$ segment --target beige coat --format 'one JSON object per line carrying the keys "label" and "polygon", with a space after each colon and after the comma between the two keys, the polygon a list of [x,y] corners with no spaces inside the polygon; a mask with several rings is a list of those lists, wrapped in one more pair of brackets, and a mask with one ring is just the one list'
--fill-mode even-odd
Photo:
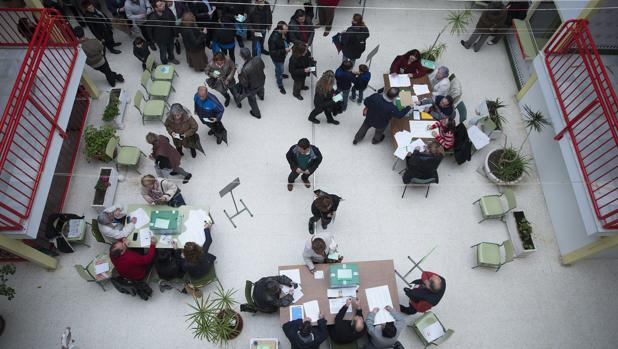
{"label": "beige coat", "polygon": [[[169,180],[161,178],[156,178],[155,188],[152,190],[143,186],[141,188],[141,194],[146,201],[150,204],[156,204],[169,201],[176,193],[179,190],[176,184]],[[152,195],[156,192],[157,193],[162,193],[163,195],[159,202],[156,202]]]}

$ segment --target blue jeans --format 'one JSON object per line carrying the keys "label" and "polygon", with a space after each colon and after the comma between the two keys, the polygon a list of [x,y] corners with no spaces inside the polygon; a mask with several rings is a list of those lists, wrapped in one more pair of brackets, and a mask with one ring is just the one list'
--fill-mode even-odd
{"label": "blue jeans", "polygon": [[348,90],[344,90],[340,91],[342,92],[343,101],[342,99],[342,108],[344,112],[347,108],[349,95],[350,95],[350,89],[346,89]]}
{"label": "blue jeans", "polygon": [[168,43],[157,43],[158,48],[159,47],[161,63],[165,65],[169,63],[167,61],[175,59],[174,52],[174,41],[172,41]]}
{"label": "blue jeans", "polygon": [[275,71],[276,79],[277,84],[280,89],[284,87],[283,84],[284,63],[285,62],[275,62],[273,59],[273,63],[275,67]]}
{"label": "blue jeans", "polygon": [[363,95],[364,89],[362,90],[355,88],[357,87],[352,87],[351,92],[351,97],[352,99],[356,99],[357,91],[358,93],[358,97],[357,101],[359,104],[361,103],[363,99]]}

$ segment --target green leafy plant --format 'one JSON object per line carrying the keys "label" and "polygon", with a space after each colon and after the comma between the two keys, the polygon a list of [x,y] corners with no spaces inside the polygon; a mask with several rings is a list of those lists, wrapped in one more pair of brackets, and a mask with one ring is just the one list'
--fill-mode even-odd
{"label": "green leafy plant", "polygon": [[495,123],[497,129],[503,130],[503,125],[507,123],[508,120],[505,117],[499,110],[507,106],[499,97],[494,100],[486,100],[486,102],[489,114],[489,118]]}
{"label": "green leafy plant", "polygon": [[460,34],[464,33],[472,18],[472,13],[470,9],[466,9],[459,11],[449,11],[446,17],[446,23],[439,33],[431,46],[421,54],[423,58],[428,59],[437,60],[443,53],[446,47],[445,43],[437,43],[442,35],[447,29],[452,35],[456,34]]}
{"label": "green leafy plant", "polygon": [[15,294],[15,290],[11,287],[6,284],[8,280],[8,275],[12,275],[16,272],[16,267],[12,264],[7,264],[0,267],[0,296],[6,296],[8,300],[14,299]]}
{"label": "green leafy plant", "polygon": [[528,105],[524,105],[523,108],[525,113],[524,116],[524,126],[527,131],[526,137],[520,146],[519,153],[528,139],[532,131],[539,132],[543,130],[545,126],[551,125],[551,122],[539,111],[533,111]]}
{"label": "green leafy plant", "polygon": [[97,180],[97,182],[94,188],[97,191],[105,192],[107,189],[111,184],[109,183],[109,179],[105,179],[101,177]]}
{"label": "green leafy plant", "polygon": [[111,94],[109,102],[105,109],[102,117],[103,121],[107,121],[108,122],[114,120],[114,118],[118,115],[119,111],[119,101],[117,97]]}
{"label": "green leafy plant", "polygon": [[189,326],[195,338],[208,341],[219,345],[228,343],[228,341],[237,337],[242,329],[242,318],[233,308],[238,302],[234,300],[233,296],[237,291],[233,289],[225,290],[219,286],[213,295],[211,294],[206,297],[194,298],[194,304],[189,304],[193,312],[186,315]]}
{"label": "green leafy plant", "polygon": [[106,148],[109,141],[115,134],[115,130],[108,126],[103,126],[99,128],[89,125],[84,131],[85,145],[85,149],[88,160],[92,160],[93,159],[107,162],[111,160],[105,153]]}
{"label": "green leafy plant", "polygon": [[518,234],[522,242],[522,245],[525,250],[531,250],[535,248],[534,243],[532,239],[532,228],[531,224],[525,217],[522,213],[515,212],[514,214],[516,219]]}

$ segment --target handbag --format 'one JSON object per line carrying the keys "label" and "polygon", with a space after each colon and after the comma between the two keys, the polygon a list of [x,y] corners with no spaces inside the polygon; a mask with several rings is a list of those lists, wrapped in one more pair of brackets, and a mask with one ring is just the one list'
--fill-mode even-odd
{"label": "handbag", "polygon": [[180,55],[181,53],[181,47],[179,39],[175,39],[174,46],[175,46],[175,50],[176,54]]}

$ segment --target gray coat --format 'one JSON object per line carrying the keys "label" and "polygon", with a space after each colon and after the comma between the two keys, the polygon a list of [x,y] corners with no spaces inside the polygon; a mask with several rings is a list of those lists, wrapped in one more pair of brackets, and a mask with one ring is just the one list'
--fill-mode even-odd
{"label": "gray coat", "polygon": [[256,56],[245,62],[239,74],[239,79],[242,86],[248,90],[254,90],[259,89],[264,87],[266,78],[264,73],[265,65],[263,61],[260,56]]}
{"label": "gray coat", "polygon": [[227,89],[233,87],[236,83],[234,76],[236,72],[236,67],[234,63],[230,59],[226,57],[223,65],[221,68],[216,65],[214,60],[211,60],[208,64],[205,70],[205,73],[208,77],[206,81],[209,87],[216,90],[222,94],[226,93]]}
{"label": "gray coat", "polygon": [[367,317],[366,322],[367,331],[370,336],[371,342],[375,348],[379,349],[383,349],[392,348],[397,341],[397,339],[405,327],[406,326],[405,317],[400,313],[393,310],[389,312],[395,320],[395,325],[397,332],[395,336],[391,338],[387,338],[382,336],[382,326],[378,325],[374,326],[374,322],[376,313],[370,312]]}

